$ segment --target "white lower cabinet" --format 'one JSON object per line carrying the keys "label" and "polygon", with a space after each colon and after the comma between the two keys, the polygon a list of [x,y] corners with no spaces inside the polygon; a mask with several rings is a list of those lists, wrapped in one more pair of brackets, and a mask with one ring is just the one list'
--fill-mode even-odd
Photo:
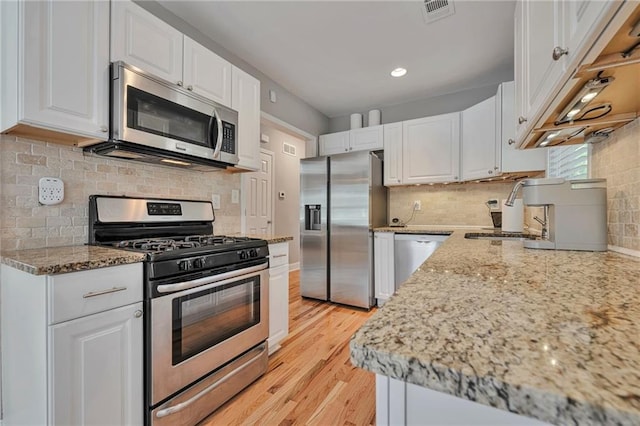
{"label": "white lower cabinet", "polygon": [[142,302],[118,308],[51,326],[49,332],[52,348],[52,394],[53,398],[52,417],[52,425],[78,425],[99,424],[130,425],[142,423],[143,389],[142,368],[143,357],[142,348]]}
{"label": "white lower cabinet", "polygon": [[440,426],[451,425],[496,425],[542,426],[549,424],[542,421],[495,408],[416,385],[381,375],[376,375],[376,422],[378,426],[397,425],[436,425]]}
{"label": "white lower cabinet", "polygon": [[375,295],[379,307],[383,304],[394,294],[395,290],[394,261],[394,233],[390,232],[374,232],[374,281]]}
{"label": "white lower cabinet", "polygon": [[289,271],[288,242],[269,244],[270,261],[269,278],[269,336],[268,340],[269,354],[273,353],[280,348],[281,341],[288,335],[289,279]]}
{"label": "white lower cabinet", "polygon": [[71,425],[95,424],[114,425],[143,425],[143,350],[142,263],[130,264],[56,275],[33,275],[2,264],[1,270],[2,282],[0,286],[2,341],[2,396],[4,424]]}

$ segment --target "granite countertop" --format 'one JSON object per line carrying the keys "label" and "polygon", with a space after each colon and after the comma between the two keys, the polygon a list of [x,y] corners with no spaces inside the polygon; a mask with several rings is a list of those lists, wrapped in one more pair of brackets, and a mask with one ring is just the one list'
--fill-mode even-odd
{"label": "granite countertop", "polygon": [[521,241],[497,241],[464,239],[465,232],[478,232],[477,228],[455,230],[436,252],[413,274],[399,290],[353,337],[350,344],[352,363],[370,371],[484,404],[556,424],[640,424],[640,259],[612,252],[586,252],[525,249]]}
{"label": "granite countertop", "polygon": [[257,238],[266,240],[269,244],[273,244],[285,242],[293,240],[293,236],[276,235],[270,234],[267,235],[263,234],[245,234],[239,233],[235,235],[243,236],[251,238]]}
{"label": "granite countertop", "polygon": [[145,254],[99,246],[83,245],[81,246],[66,246],[1,252],[1,263],[34,275],[47,275],[64,273],[134,263],[143,261]]}

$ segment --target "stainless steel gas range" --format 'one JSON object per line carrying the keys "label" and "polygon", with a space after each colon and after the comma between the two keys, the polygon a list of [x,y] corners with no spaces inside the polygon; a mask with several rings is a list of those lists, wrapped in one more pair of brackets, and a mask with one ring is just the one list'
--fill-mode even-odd
{"label": "stainless steel gas range", "polygon": [[146,253],[144,272],[145,292],[145,399],[147,407],[146,425],[194,425],[264,373],[267,368],[268,306],[268,246],[265,240],[213,235],[214,212],[210,202],[119,197],[93,195],[89,202],[89,243],[110,246]]}

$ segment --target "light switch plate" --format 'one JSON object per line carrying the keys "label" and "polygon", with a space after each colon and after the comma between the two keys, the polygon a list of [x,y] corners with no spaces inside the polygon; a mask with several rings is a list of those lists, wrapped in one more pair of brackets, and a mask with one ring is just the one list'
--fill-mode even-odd
{"label": "light switch plate", "polygon": [[220,209],[220,195],[218,194],[213,194],[212,197],[212,204],[214,209]]}
{"label": "light switch plate", "polygon": [[231,192],[231,202],[235,204],[239,203],[239,190],[235,189],[234,188]]}
{"label": "light switch plate", "polygon": [[39,180],[38,200],[40,204],[47,205],[55,205],[61,203],[64,198],[64,184],[61,179],[52,177],[44,177]]}

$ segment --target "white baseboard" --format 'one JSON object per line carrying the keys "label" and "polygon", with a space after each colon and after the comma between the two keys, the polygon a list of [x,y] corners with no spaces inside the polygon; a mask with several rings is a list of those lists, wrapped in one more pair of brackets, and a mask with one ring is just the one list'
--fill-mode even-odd
{"label": "white baseboard", "polygon": [[300,269],[300,263],[298,262],[294,263],[290,263],[289,266],[289,271],[295,271]]}
{"label": "white baseboard", "polygon": [[621,247],[610,245],[608,245],[608,250],[615,252],[624,254],[636,257],[640,257],[640,251],[638,251]]}

